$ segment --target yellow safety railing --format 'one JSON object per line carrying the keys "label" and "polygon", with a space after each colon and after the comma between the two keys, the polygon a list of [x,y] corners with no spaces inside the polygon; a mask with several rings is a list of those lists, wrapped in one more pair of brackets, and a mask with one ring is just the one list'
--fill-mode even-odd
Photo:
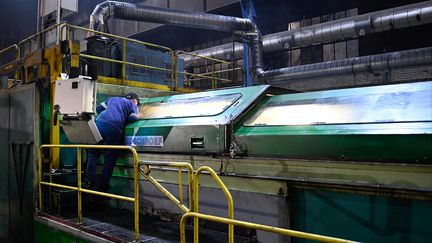
{"label": "yellow safety railing", "polygon": [[[36,39],[36,43],[38,47],[42,47],[42,36],[48,32],[54,29],[66,24],[65,22],[61,22],[61,23],[56,24],[45,29],[41,31],[22,40],[16,44],[10,46],[2,50],[0,50],[0,54],[1,54],[13,48],[16,50],[16,57],[15,61],[21,58],[21,55],[26,52],[21,50],[25,47],[26,43],[30,42],[35,39]],[[16,70],[15,75],[15,80],[18,80],[18,70]],[[30,46],[29,51],[31,48]]]}
{"label": "yellow safety railing", "polygon": [[[308,233],[292,230],[281,228],[263,225],[237,220],[220,217],[202,214],[194,212],[190,212],[183,215],[180,221],[180,231],[181,243],[186,243],[186,235],[185,230],[186,226],[186,222],[188,218],[201,219],[230,225],[231,226],[235,226],[271,232],[283,235],[312,240],[324,242],[345,243],[353,243],[356,241],[353,241],[337,238]],[[233,236],[229,235],[229,242],[235,241]]]}
{"label": "yellow safety railing", "polygon": [[[134,218],[135,238],[138,243],[140,235],[139,232],[139,187],[138,174],[139,166],[138,155],[136,151],[133,147],[129,146],[105,145],[71,145],[51,144],[40,146],[38,157],[38,169],[39,205],[39,210],[43,211],[42,190],[42,186],[54,187],[78,191],[78,223],[82,224],[82,192],[104,197],[112,198],[125,201],[134,202]],[[121,196],[114,194],[90,190],[82,188],[81,167],[81,149],[106,149],[129,150],[133,154],[134,162],[134,197]],[[43,181],[42,166],[42,153],[45,148],[77,148],[77,187],[47,182]]]}
{"label": "yellow safety railing", "polygon": [[[11,62],[18,60],[20,56],[20,50],[18,45],[16,44],[12,44],[14,45],[11,45],[1,50],[0,51],[0,55],[4,54],[2,53],[7,53],[8,51],[13,49],[14,51],[15,49],[15,60],[14,60]],[[15,75],[15,80],[19,79],[18,78],[18,73],[16,70]],[[7,63],[4,64],[7,65]],[[1,62],[0,65],[1,67]]]}
{"label": "yellow safety railing", "polygon": [[[60,22],[45,29],[39,32],[24,39],[19,42],[18,45],[19,48],[23,48],[23,45],[28,42],[36,38],[37,38],[37,46],[40,47],[41,47],[41,42],[42,36],[48,32],[53,30],[57,28],[63,28],[62,26],[66,25],[68,23],[64,22]],[[58,41],[59,40],[62,40],[62,36],[61,31],[59,36],[57,36]]]}
{"label": "yellow safety railing", "polygon": [[1,50],[0,51],[0,55],[7,52],[8,51],[12,49],[14,49],[17,54],[19,50],[18,45],[14,44],[12,45],[11,45]]}
{"label": "yellow safety railing", "polygon": [[[194,243],[199,243],[199,219],[228,224],[228,243],[234,243],[234,226],[237,226],[276,233],[284,235],[325,242],[354,242],[354,241],[308,233],[292,230],[258,224],[238,220],[234,220],[234,209],[232,197],[228,189],[214,170],[207,166],[202,166],[196,171],[193,179],[194,187],[194,201],[193,199],[194,209],[192,212],[188,212],[183,215],[180,222],[180,235],[182,243],[186,243],[186,235],[185,231],[187,218],[194,218]],[[208,172],[210,175],[217,183],[226,196],[228,203],[228,218],[219,217],[205,214],[199,213],[199,176],[204,171]]]}
{"label": "yellow safety railing", "polygon": [[[66,38],[70,40],[70,30],[77,30],[86,31],[86,32],[108,37],[115,39],[121,40],[122,44],[122,60],[118,60],[80,53],[79,56],[91,59],[115,63],[118,63],[122,65],[122,77],[123,85],[127,78],[126,75],[126,66],[128,65],[136,67],[154,70],[166,72],[171,72],[171,86],[173,90],[177,85],[175,82],[175,72],[176,74],[175,65],[175,52],[170,48],[163,46],[137,40],[107,33],[90,29],[84,27],[66,24],[60,28],[61,37],[66,30]],[[126,61],[127,46],[127,42],[130,42],[157,49],[170,53],[171,63],[171,69],[164,68],[136,63]]]}
{"label": "yellow safety railing", "polygon": [[[231,64],[230,62],[183,51],[176,52],[172,49],[167,47],[137,40],[90,29],[84,27],[72,25],[65,22],[60,22],[24,39],[17,44],[0,51],[0,54],[14,47],[17,47],[17,58],[18,60],[25,51],[24,49],[25,45],[33,40],[37,40],[36,45],[41,48],[45,35],[49,32],[57,29],[57,42],[64,40],[71,40],[71,31],[76,30],[84,31],[88,33],[93,33],[102,36],[113,38],[121,41],[122,51],[121,60],[119,60],[81,53],[80,52],[79,56],[90,59],[101,61],[121,64],[121,80],[123,85],[126,84],[127,79],[126,72],[126,66],[131,66],[163,72],[167,72],[171,74],[171,90],[175,90],[179,89],[179,75],[184,75],[189,78],[184,81],[187,83],[198,81],[205,79],[211,80],[212,89],[216,89],[218,85],[218,81],[229,82],[234,81],[225,78],[217,77],[217,75],[226,72],[241,70],[244,69],[240,66],[235,68],[223,70],[215,70],[215,64]],[[127,46],[127,42],[131,42],[163,51],[169,53],[171,62],[171,67],[167,68],[126,61]],[[192,73],[181,70],[177,70],[179,58],[179,55],[189,55],[203,60],[211,65],[211,70],[204,73]]]}
{"label": "yellow safety railing", "polygon": [[[193,179],[194,173],[192,165],[190,163],[182,162],[152,162],[146,161],[139,164],[145,167],[144,169],[140,166],[140,170],[145,178],[151,183],[162,193],[166,196],[184,213],[190,212],[194,205],[193,198],[194,193],[193,190]],[[179,194],[179,200],[173,195],[154,178],[150,175],[152,167],[157,167],[161,168],[166,167],[174,167],[178,169]],[[188,188],[189,202],[189,208],[184,205],[183,194],[183,177],[182,170],[186,169],[187,173],[188,183],[189,190]]]}
{"label": "yellow safety railing", "polygon": [[[216,182],[224,193],[227,199],[228,203],[228,215],[229,219],[234,219],[234,205],[233,200],[231,194],[228,189],[214,170],[210,167],[206,166],[202,166],[195,172],[194,181],[194,208],[193,212],[198,213],[199,209],[199,178],[201,173],[205,171],[209,173],[210,175]],[[194,217],[194,242],[197,243],[199,242],[199,222],[198,217]],[[234,226],[230,224],[228,228],[229,243],[234,243]]]}
{"label": "yellow safety railing", "polygon": [[211,64],[211,70],[204,73],[192,73],[184,71],[178,71],[176,74],[176,83],[178,83],[179,75],[183,75],[190,78],[184,80],[184,82],[192,82],[207,79],[211,80],[212,89],[217,89],[217,82],[220,81],[233,82],[233,80],[226,79],[215,76],[217,74],[239,70],[243,70],[242,66],[232,69],[220,70],[216,70],[215,67],[216,64],[227,64],[229,65],[233,63],[226,61],[210,57],[208,57],[193,53],[184,51],[176,51],[176,66],[178,66],[179,55],[185,55],[192,56],[199,59],[204,61],[205,63],[210,62]]}
{"label": "yellow safety railing", "polygon": [[[150,182],[166,196],[184,213],[180,221],[180,237],[182,243],[186,243],[186,222],[188,218],[194,218],[194,242],[199,243],[199,219],[228,224],[228,237],[229,243],[234,243],[234,226],[247,228],[271,232],[289,236],[325,242],[334,242],[338,243],[346,242],[350,243],[354,241],[308,233],[247,222],[246,221],[234,220],[234,207],[232,197],[228,189],[214,170],[207,166],[203,166],[197,169],[195,173],[191,164],[184,162],[156,162],[150,161],[142,162],[138,162],[138,155],[134,147],[126,146],[96,145],[50,145],[41,145],[38,155],[38,164],[39,168],[38,175],[39,197],[39,210],[43,211],[42,192],[42,186],[47,186],[73,190],[78,192],[78,223],[82,224],[82,192],[86,193],[121,200],[132,202],[134,203],[135,238],[138,243],[139,239],[139,172]],[[81,187],[81,150],[86,148],[97,149],[111,149],[128,150],[132,152],[134,160],[134,198],[85,189]],[[42,166],[42,153],[44,148],[77,148],[77,187],[53,183],[43,181]],[[199,177],[203,172],[207,172],[216,182],[224,193],[228,202],[228,218],[226,218],[199,213]],[[155,179],[150,174],[153,167],[159,169],[165,167],[173,167],[178,169],[179,193],[179,200],[174,196]],[[189,208],[184,205],[183,194],[183,170],[187,170],[187,175],[189,187]]]}

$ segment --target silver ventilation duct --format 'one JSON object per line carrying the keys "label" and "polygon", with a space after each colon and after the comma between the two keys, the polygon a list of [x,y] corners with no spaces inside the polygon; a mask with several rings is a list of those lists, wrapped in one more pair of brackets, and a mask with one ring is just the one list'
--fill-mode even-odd
{"label": "silver ventilation duct", "polygon": [[371,72],[388,69],[398,68],[408,66],[423,65],[432,64],[432,49],[431,47],[425,48],[375,55],[338,60],[306,65],[284,68],[276,70],[266,71],[266,81],[270,83],[280,83],[300,79],[341,74],[347,74],[351,73],[354,75],[365,72]]}
{"label": "silver ventilation duct", "polygon": [[[319,43],[329,42],[353,38],[359,36],[363,36],[372,33],[376,33],[389,30],[409,27],[432,23],[432,0],[414,4],[365,14],[315,25],[294,30],[285,31],[263,36],[263,52],[277,51],[295,47],[299,47]],[[222,59],[230,58],[232,54],[232,45],[230,43],[193,52],[202,56]],[[243,55],[243,45],[236,43],[235,48],[235,56],[239,56]],[[184,57],[186,64],[198,59],[189,56]]]}
{"label": "silver ventilation duct", "polygon": [[128,20],[144,21],[149,22],[188,27],[202,29],[231,32],[236,31],[242,31],[245,37],[249,38],[252,58],[252,62],[251,66],[254,71],[255,75],[263,72],[262,65],[262,46],[261,35],[256,25],[248,19],[204,13],[199,13],[176,10],[145,6],[138,6],[134,4],[114,1],[106,1],[96,6],[90,17],[90,29],[107,32],[107,20],[111,17]]}

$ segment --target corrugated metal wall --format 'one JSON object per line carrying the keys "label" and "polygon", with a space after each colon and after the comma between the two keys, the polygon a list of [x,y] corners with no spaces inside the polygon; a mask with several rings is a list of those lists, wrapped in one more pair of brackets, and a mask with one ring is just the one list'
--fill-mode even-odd
{"label": "corrugated metal wall", "polygon": [[27,85],[7,92],[5,91],[0,91],[0,242],[33,242],[34,185],[35,158],[34,154],[35,102],[35,90],[34,85]]}

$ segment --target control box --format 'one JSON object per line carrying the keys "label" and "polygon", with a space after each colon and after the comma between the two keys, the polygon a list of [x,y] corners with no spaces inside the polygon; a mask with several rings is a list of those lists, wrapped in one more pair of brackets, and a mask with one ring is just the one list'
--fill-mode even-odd
{"label": "control box", "polygon": [[60,125],[71,143],[84,144],[95,144],[101,141],[102,138],[95,123],[94,112],[95,114],[96,90],[96,82],[83,77],[72,79],[56,80],[55,85],[54,108],[57,115],[61,115]]}
{"label": "control box", "polygon": [[96,98],[95,96],[96,92],[95,86],[97,82],[81,77],[80,78],[60,80],[57,80],[55,84],[56,87],[55,92],[54,105],[59,105],[59,110],[62,115],[74,116],[79,115],[83,113],[95,113],[95,104]]}

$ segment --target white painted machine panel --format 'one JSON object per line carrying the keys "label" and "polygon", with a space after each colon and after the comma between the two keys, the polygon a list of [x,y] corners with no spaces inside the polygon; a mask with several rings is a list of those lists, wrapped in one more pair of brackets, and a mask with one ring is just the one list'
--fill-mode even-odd
{"label": "white painted machine panel", "polygon": [[56,80],[56,86],[54,104],[60,106],[60,113],[64,115],[77,115],[83,113],[94,113],[95,91],[95,82],[84,78],[75,78],[77,79]]}

